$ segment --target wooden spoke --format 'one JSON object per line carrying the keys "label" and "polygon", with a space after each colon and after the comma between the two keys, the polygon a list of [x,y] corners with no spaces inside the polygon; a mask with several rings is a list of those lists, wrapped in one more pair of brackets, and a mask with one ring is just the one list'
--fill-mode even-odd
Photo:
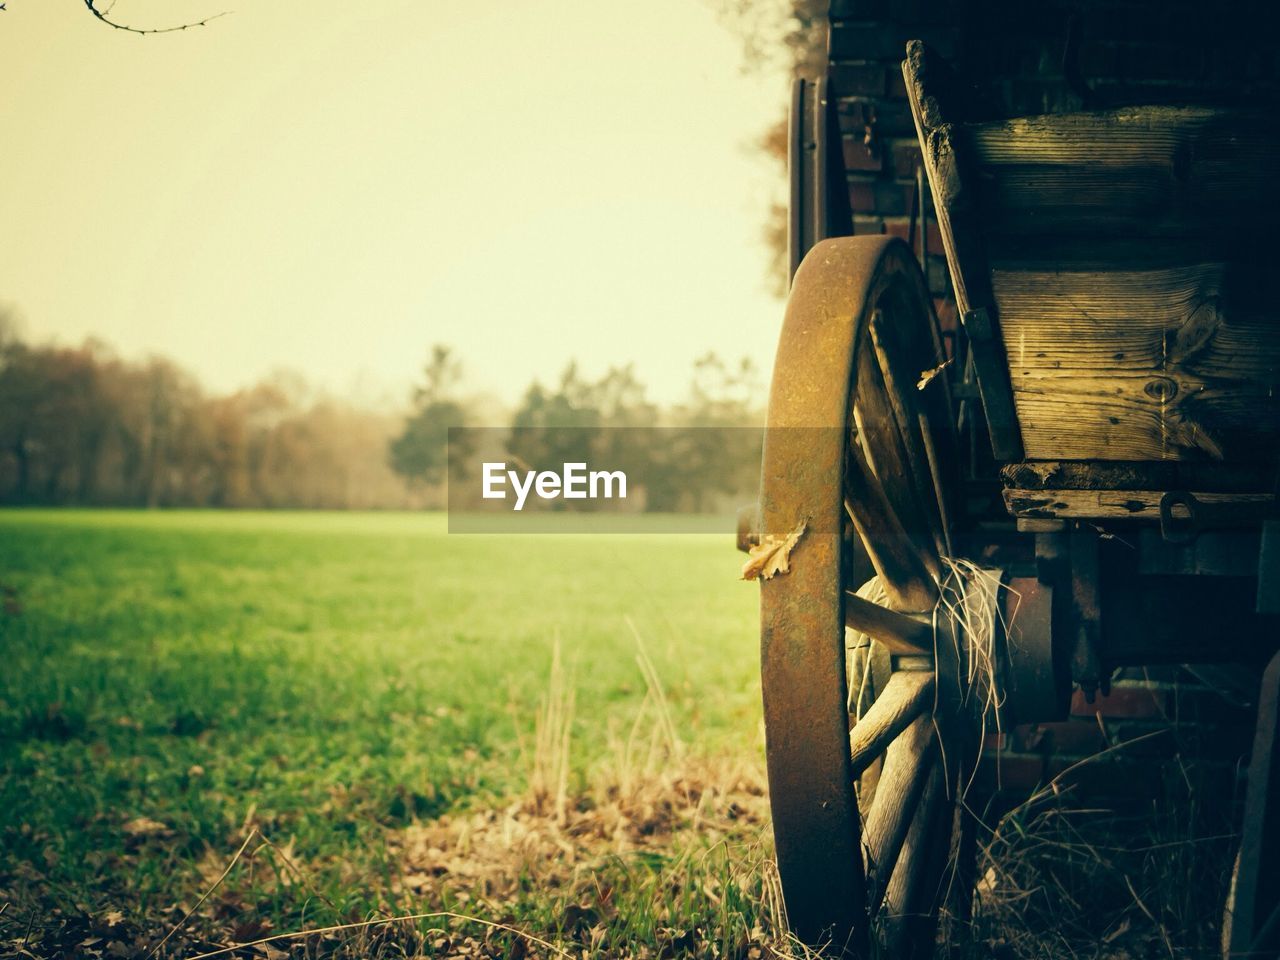
{"label": "wooden spoke", "polygon": [[850,741],[853,776],[857,777],[913,722],[933,705],[934,677],[931,671],[900,671],[892,674],[887,684],[868,710],[853,726]]}
{"label": "wooden spoke", "polygon": [[881,897],[897,861],[922,793],[932,771],[936,746],[932,715],[924,713],[911,722],[900,736],[889,744],[872,808],[865,822],[864,842],[870,862],[867,873],[877,879],[871,894],[873,905]]}
{"label": "wooden spoke", "polygon": [[942,764],[934,763],[894,868],[884,893],[883,907],[885,943],[887,956],[904,956],[911,929],[927,917],[932,917],[934,904],[939,891],[924,889],[925,876],[932,861],[938,857],[938,825],[936,821],[942,804]]}
{"label": "wooden spoke", "polygon": [[933,627],[928,621],[905,614],[898,613],[847,590],[845,597],[845,626],[868,635],[883,645],[891,654],[928,655],[933,653]]}
{"label": "wooden spoke", "polygon": [[875,568],[881,579],[892,606],[901,611],[916,612],[931,611],[938,595],[937,584],[913,542],[903,528],[880,483],[870,468],[858,443],[850,443],[844,476],[846,508]]}
{"label": "wooden spoke", "polygon": [[869,340],[863,344],[868,348],[859,351],[857,389],[854,404],[854,417],[860,442],[867,460],[899,522],[908,534],[926,568],[936,577],[941,569],[933,542],[934,526],[927,507],[918,493],[914,479],[913,457],[897,424],[883,376]]}
{"label": "wooden spoke", "polygon": [[914,382],[908,383],[899,374],[894,356],[891,350],[883,312],[877,309],[872,314],[868,325],[871,344],[885,389],[885,396],[902,445],[907,455],[907,469],[905,475],[910,481],[923,512],[936,550],[943,555],[949,552],[935,482],[930,470],[926,442],[921,430],[921,417],[914,396],[917,392]]}

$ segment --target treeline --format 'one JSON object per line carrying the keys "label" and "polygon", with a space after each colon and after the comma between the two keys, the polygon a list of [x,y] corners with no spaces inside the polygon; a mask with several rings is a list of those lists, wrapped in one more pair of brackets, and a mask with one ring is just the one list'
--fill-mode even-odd
{"label": "treeline", "polygon": [[209,394],[193,377],[165,358],[127,363],[98,342],[76,347],[32,346],[12,338],[0,346],[0,501],[12,504],[143,506],[366,508],[412,505],[412,495],[387,463],[386,445],[400,427],[400,417],[361,410],[330,398],[310,396],[301,381],[285,375],[228,395]]}
{"label": "treeline", "polygon": [[[482,462],[502,459],[525,471],[558,471],[566,462],[625,472],[630,486],[626,504],[556,499],[549,509],[699,512],[737,507],[754,496],[758,485],[762,439],[762,392],[757,371],[745,360],[733,367],[711,353],[695,361],[692,381],[684,402],[664,408],[647,401],[644,388],[629,367],[613,368],[595,381],[582,375],[574,363],[568,366],[557,382],[547,387],[537,382],[528,388],[505,430],[454,431],[447,465],[435,462],[436,472],[446,466],[451,480],[450,505],[457,508],[482,508],[479,469]],[[421,410],[429,414],[437,404],[423,395]],[[464,410],[451,422],[468,423]],[[429,367],[428,382],[440,382]],[[436,355],[437,360],[447,360],[447,351]],[[440,418],[427,415],[422,418],[437,423]]]}
{"label": "treeline", "polygon": [[461,367],[448,348],[435,348],[421,384],[402,411],[377,411],[308,389],[302,379],[284,374],[231,394],[214,394],[170,360],[127,361],[96,340],[74,348],[26,343],[0,328],[0,503],[27,505],[365,509],[443,506],[447,468],[446,441],[448,426],[520,426],[524,456],[540,461],[548,451],[536,449],[538,429],[561,426],[748,425],[760,422],[759,381],[749,364],[731,368],[712,356],[697,363],[687,402],[663,410],[649,402],[629,368],[610,370],[601,380],[586,380],[572,364],[554,385],[531,384],[517,410],[504,413],[460,392]]}

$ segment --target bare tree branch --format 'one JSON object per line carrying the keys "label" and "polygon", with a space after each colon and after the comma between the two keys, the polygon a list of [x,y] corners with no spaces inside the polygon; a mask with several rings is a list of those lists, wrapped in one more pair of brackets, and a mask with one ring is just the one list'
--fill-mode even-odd
{"label": "bare tree branch", "polygon": [[200,20],[169,27],[157,28],[139,28],[110,19],[108,15],[115,4],[115,0],[112,1],[105,11],[99,9],[96,4],[96,0],[84,0],[86,7],[94,17],[107,25],[119,30],[142,35],[183,31],[190,28],[203,26],[220,17],[227,15],[230,11],[223,11]]}

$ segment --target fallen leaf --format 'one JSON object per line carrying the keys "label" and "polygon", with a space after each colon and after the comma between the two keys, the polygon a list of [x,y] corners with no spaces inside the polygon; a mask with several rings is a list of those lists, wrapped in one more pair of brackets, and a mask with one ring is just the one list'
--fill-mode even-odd
{"label": "fallen leaf", "polygon": [[990,867],[985,873],[982,879],[978,882],[977,887],[980,892],[985,893],[991,893],[996,889],[998,882],[998,875],[994,867]]}
{"label": "fallen leaf", "polygon": [[923,390],[952,363],[953,358],[946,360],[937,366],[921,373],[917,386],[917,390]]}
{"label": "fallen leaf", "polygon": [[102,916],[102,920],[107,926],[112,927],[117,925],[123,922],[124,916],[122,912],[118,910],[109,910]]}
{"label": "fallen leaf", "polygon": [[765,535],[759,544],[750,547],[748,558],[742,569],[741,578],[747,580],[759,578],[767,580],[776,575],[789,573],[790,554],[807,529],[807,519],[801,521],[798,526],[785,536]]}

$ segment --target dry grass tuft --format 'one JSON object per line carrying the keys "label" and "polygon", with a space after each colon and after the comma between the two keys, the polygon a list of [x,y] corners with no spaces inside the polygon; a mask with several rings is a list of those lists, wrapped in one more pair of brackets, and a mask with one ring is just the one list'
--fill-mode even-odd
{"label": "dry grass tuft", "polygon": [[[974,919],[966,926],[950,920],[951,938],[968,945],[969,955],[1007,960],[1133,960],[1152,958],[1183,960],[1220,955],[1219,940],[1226,883],[1232,869],[1235,846],[1230,802],[1224,802],[1221,785],[1204,766],[1178,757],[1166,769],[1155,800],[1130,805],[1119,801],[1080,803],[1072,786],[1060,777],[1012,808],[998,814],[980,836]],[[1110,749],[1085,762],[1109,762]]]}
{"label": "dry grass tuft", "polygon": [[[1011,590],[1000,580],[1000,573],[961,558],[945,557],[943,561],[948,573],[941,586],[935,618],[935,643],[944,642],[938,633],[945,633],[956,646],[954,655],[961,668],[955,679],[961,704],[974,714],[983,717],[983,735],[988,718],[994,722],[998,732],[1001,728],[1000,714],[1004,699],[994,644],[997,636],[1007,632],[1011,624],[1005,620],[1002,593]],[[954,623],[958,629],[942,631],[938,626],[943,622]]]}
{"label": "dry grass tuft", "polygon": [[[573,695],[555,652],[532,755],[529,792],[500,807],[449,815],[408,827],[392,839],[392,854],[403,865],[395,889],[413,902],[444,906],[517,926],[579,956],[648,957],[701,956],[755,958],[795,955],[786,928],[775,868],[770,858],[765,780],[760,761],[691,755],[677,731],[663,686],[638,631],[631,625],[636,641],[636,661],[647,690],[630,722],[610,732],[608,754],[584,776],[580,790],[568,791]],[[538,955],[537,943],[522,948]]]}
{"label": "dry grass tuft", "polygon": [[576,688],[570,678],[566,678],[562,665],[560,644],[558,635],[554,643],[547,691],[542,698],[535,726],[532,760],[529,776],[529,795],[539,814],[551,813],[559,823],[567,817],[568,785],[571,768],[571,743],[576,694]]}
{"label": "dry grass tuft", "polygon": [[750,751],[733,758],[703,756],[690,750],[680,737],[658,673],[637,630],[631,625],[645,694],[627,723],[614,723],[606,754],[585,771],[574,765],[575,684],[556,643],[531,742],[520,749],[527,768],[527,791],[498,804],[417,821],[386,836],[387,902],[380,914],[313,923],[284,933],[252,920],[253,908],[243,903],[232,920],[219,911],[225,887],[264,857],[289,875],[288,889],[309,897],[306,869],[246,820],[243,843],[229,862],[207,865],[207,893],[192,908],[151,934],[136,930],[132,955],[142,956],[145,944],[161,957],[367,958],[431,957],[521,960],[527,957],[666,959],[687,956],[748,960],[815,957],[789,937],[771,845],[764,773],[757,753]]}

